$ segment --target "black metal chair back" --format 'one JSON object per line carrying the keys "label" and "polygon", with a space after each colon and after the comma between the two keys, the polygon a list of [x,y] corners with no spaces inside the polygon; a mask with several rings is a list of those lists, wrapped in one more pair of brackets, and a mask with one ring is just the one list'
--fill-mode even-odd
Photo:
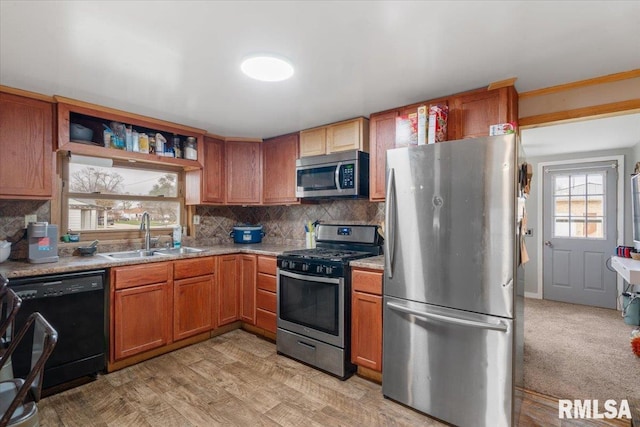
{"label": "black metal chair back", "polygon": [[0,369],[11,356],[29,329],[33,327],[33,337],[31,357],[31,369],[25,379],[20,381],[18,390],[11,403],[3,414],[0,420],[0,426],[8,425],[11,418],[16,409],[25,403],[29,394],[31,399],[35,402],[40,401],[44,367],[47,360],[51,354],[57,342],[58,336],[57,332],[40,313],[36,312],[30,315],[14,340],[12,340],[5,355],[0,362]]}

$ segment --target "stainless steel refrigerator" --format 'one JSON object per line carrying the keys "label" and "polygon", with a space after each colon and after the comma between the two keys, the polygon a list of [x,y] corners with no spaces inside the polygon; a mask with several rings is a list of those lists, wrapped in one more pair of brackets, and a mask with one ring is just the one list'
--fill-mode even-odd
{"label": "stainless steel refrigerator", "polygon": [[387,174],[383,336],[383,395],[439,419],[458,426],[516,426],[519,407],[515,386],[522,386],[523,314],[524,275],[520,263],[520,221],[523,210],[517,140],[513,134],[394,149],[387,151]]}

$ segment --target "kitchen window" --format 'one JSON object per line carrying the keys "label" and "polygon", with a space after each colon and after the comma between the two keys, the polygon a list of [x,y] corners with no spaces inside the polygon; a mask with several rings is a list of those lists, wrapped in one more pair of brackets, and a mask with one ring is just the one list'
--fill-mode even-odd
{"label": "kitchen window", "polygon": [[[175,225],[181,225],[181,219],[184,218],[183,175],[181,170],[160,166],[103,159],[89,159],[74,155],[64,160],[63,176],[62,231],[70,230],[81,235],[81,240],[100,238],[111,239],[136,238],[140,236],[140,225],[143,212],[150,212],[152,235],[169,234]],[[78,163],[74,159],[81,159]]]}

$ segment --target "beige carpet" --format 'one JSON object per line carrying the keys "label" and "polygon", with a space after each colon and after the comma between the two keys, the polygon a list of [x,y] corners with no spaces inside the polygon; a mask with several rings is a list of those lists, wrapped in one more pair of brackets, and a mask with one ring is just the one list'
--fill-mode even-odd
{"label": "beige carpet", "polygon": [[619,311],[564,303],[526,298],[525,303],[525,323],[524,368],[525,388],[558,398],[577,399],[598,399],[602,401],[607,399],[640,398],[640,358],[634,355],[630,346],[630,334],[635,326],[625,324]]}

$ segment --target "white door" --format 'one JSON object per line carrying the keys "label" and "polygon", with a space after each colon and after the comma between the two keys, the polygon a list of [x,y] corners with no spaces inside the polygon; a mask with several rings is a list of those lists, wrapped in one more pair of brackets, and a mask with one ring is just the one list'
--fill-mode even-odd
{"label": "white door", "polygon": [[606,268],[605,262],[615,252],[617,237],[617,161],[598,162],[547,166],[543,168],[543,299],[616,309],[617,286],[615,273]]}

